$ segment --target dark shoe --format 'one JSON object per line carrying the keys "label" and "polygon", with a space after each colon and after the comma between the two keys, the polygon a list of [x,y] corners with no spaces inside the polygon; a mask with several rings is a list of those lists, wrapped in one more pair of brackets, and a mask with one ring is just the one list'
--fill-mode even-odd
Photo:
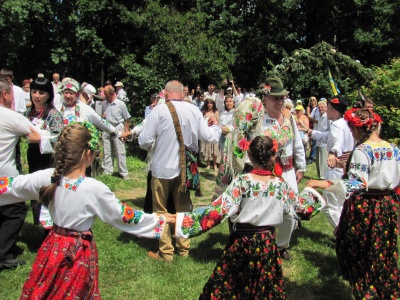
{"label": "dark shoe", "polygon": [[308,159],[310,160],[307,160],[306,164],[308,165],[313,163],[314,161],[312,159]]}
{"label": "dark shoe", "polygon": [[291,260],[291,258],[287,249],[281,249],[283,250],[279,250],[280,255],[281,259],[287,260]]}
{"label": "dark shoe", "polygon": [[150,251],[146,253],[148,254],[148,256],[153,259],[155,260],[172,261],[173,259],[172,257],[170,258],[163,256],[160,255],[159,252],[154,252]]}
{"label": "dark shoe", "polygon": [[17,267],[21,265],[25,265],[26,263],[26,261],[22,259],[8,259],[10,260],[0,261],[0,269],[5,268],[13,268]]}

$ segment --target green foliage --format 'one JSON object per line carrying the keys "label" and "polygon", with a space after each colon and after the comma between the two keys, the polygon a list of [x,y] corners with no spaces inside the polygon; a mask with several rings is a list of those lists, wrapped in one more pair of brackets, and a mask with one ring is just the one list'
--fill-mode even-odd
{"label": "green foliage", "polygon": [[267,75],[277,75],[284,80],[285,85],[289,87],[291,91],[290,95],[292,99],[307,98],[313,95],[319,97],[328,97],[333,96],[331,87],[329,83],[327,67],[329,67],[342,95],[344,95],[369,81],[373,78],[373,73],[371,69],[365,67],[359,62],[347,55],[338,51],[330,44],[322,42],[308,49],[298,49],[294,51],[292,55],[284,58],[281,63],[275,67],[273,71],[267,72]]}
{"label": "green foliage", "polygon": [[383,118],[383,123],[381,133],[382,137],[397,144],[400,142],[400,113],[398,101],[400,98],[400,59],[398,58],[392,60],[389,64],[375,68],[376,77],[371,83],[367,90],[368,94],[373,100],[375,103],[375,111]]}

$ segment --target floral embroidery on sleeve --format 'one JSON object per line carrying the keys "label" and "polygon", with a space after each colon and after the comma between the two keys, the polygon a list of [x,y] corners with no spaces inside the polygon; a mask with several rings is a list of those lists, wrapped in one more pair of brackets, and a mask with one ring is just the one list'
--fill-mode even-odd
{"label": "floral embroidery on sleeve", "polygon": [[0,195],[6,192],[12,188],[13,177],[4,177],[0,178]]}
{"label": "floral embroidery on sleeve", "polygon": [[134,224],[138,224],[144,212],[136,210],[133,209],[129,206],[119,201],[120,209],[121,209],[120,214],[122,217],[123,222],[126,223],[130,224],[133,222]]}

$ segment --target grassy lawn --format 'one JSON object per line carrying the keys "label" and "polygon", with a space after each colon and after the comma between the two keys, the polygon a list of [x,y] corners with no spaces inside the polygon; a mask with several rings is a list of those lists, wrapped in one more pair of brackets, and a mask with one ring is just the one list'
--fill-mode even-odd
{"label": "grassy lawn", "polygon": [[[172,263],[155,261],[147,257],[146,252],[151,250],[156,252],[158,244],[155,240],[143,239],[121,232],[106,224],[96,220],[93,229],[99,251],[100,289],[103,299],[197,299],[222,252],[223,248],[229,237],[227,223],[222,224],[203,235],[192,239],[190,258],[175,257]],[[292,237],[290,252],[293,260],[282,262],[288,299],[316,299],[323,300],[352,299],[349,285],[340,276],[334,248],[334,240],[331,228],[324,215],[320,214],[312,220],[302,222],[303,228],[299,231],[295,231]],[[14,270],[7,270],[0,272],[0,299],[18,299],[23,284],[30,270],[42,238],[43,230],[33,225],[32,215],[30,210],[17,245],[21,250],[20,258],[27,259],[27,264]],[[98,176],[97,179],[103,181],[116,193],[119,198],[135,207],[141,208],[145,194],[147,170],[145,162],[135,157],[128,157],[130,180],[125,181],[116,177]],[[215,172],[201,168],[203,197],[192,197],[195,207],[209,203],[214,186]],[[309,170],[302,182],[302,187],[309,178],[316,178],[315,164],[307,166]]]}

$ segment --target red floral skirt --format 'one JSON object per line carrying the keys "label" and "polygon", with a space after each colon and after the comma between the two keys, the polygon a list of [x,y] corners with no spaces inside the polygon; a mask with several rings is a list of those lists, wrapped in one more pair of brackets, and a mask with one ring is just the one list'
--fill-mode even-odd
{"label": "red floral skirt", "polygon": [[31,271],[24,285],[20,299],[28,299],[32,300],[41,299],[101,299],[98,287],[98,258],[97,249],[91,231],[85,232],[78,232],[58,227],[54,225],[53,229],[42,244],[39,250]]}
{"label": "red floral skirt", "polygon": [[398,250],[397,237],[398,233],[395,200],[390,196],[373,197],[357,196],[345,201],[337,233],[336,252],[343,275],[350,283],[355,299],[390,299],[394,300],[400,298],[400,289],[398,263]]}
{"label": "red floral skirt", "polygon": [[216,266],[210,278],[204,287],[203,292],[200,296],[200,299],[286,299],[281,263],[275,239],[275,231],[271,231],[263,233],[243,234],[234,233],[230,241],[225,248],[222,257]]}

